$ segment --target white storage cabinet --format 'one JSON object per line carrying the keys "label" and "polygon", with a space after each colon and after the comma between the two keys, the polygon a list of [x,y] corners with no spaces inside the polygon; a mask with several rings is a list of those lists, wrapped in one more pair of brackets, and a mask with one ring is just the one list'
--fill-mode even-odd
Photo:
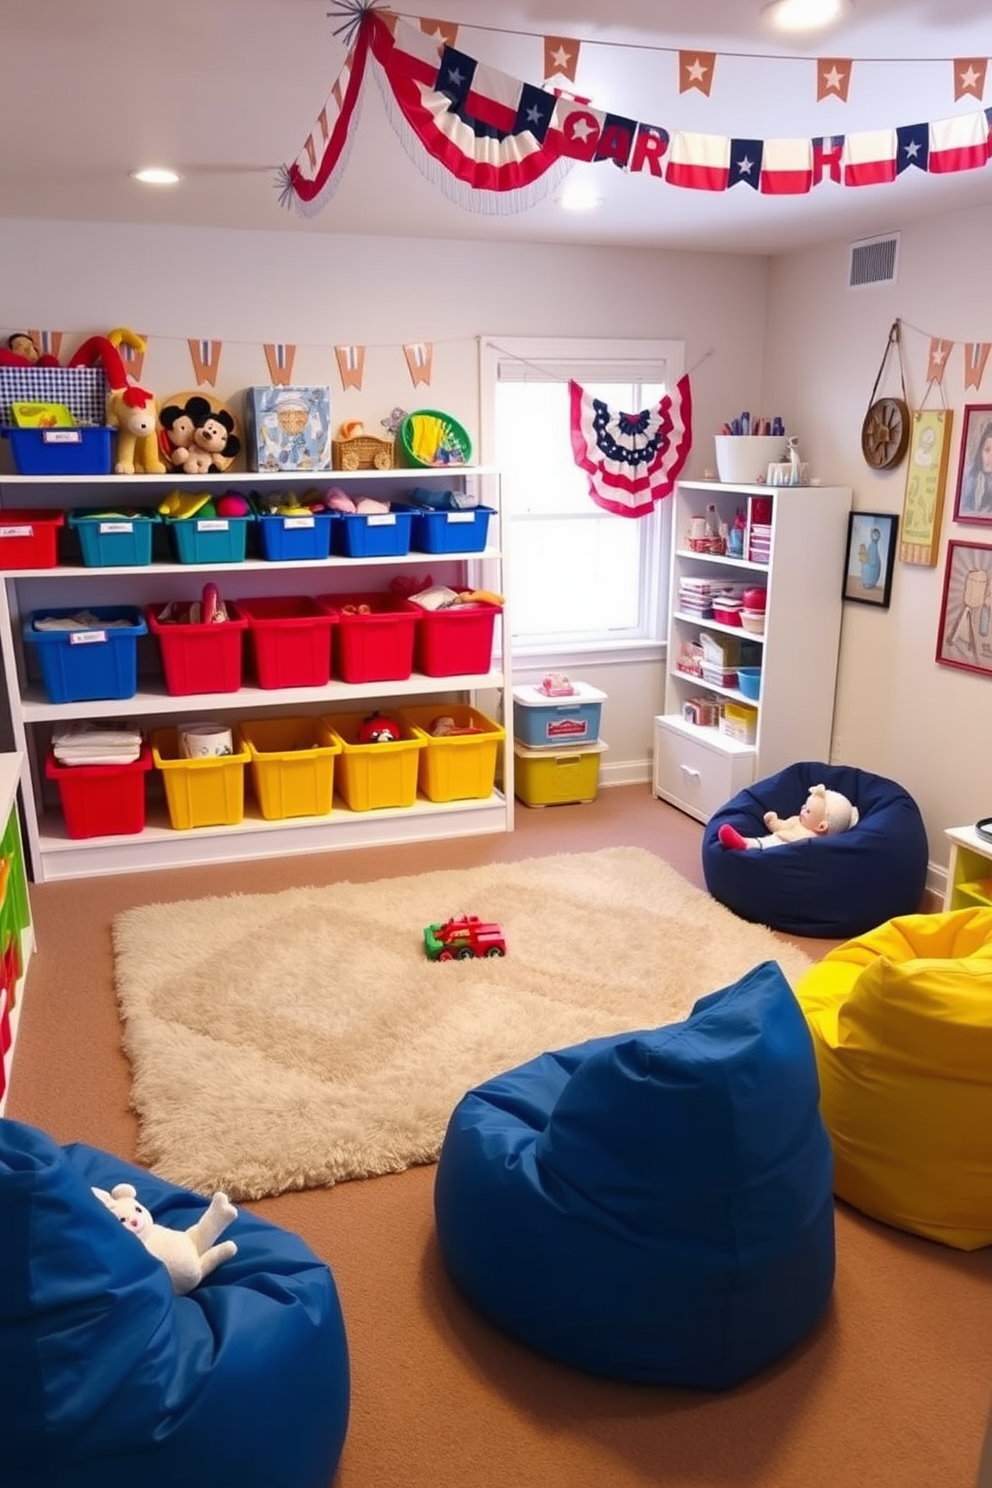
{"label": "white storage cabinet", "polygon": [[[798,760],[829,760],[842,612],[842,590],[851,488],[830,486],[787,488],[683,480],[674,493],[673,534],[664,713],[654,719],[653,792],[703,822],[739,790]],[[759,701],[749,699],[735,686],[720,686],[678,669],[680,647],[698,641],[702,631],[757,642],[762,672]],[[727,581],[767,589],[765,627],[760,635],[679,609],[680,580],[684,577]],[[750,744],[722,734],[718,725],[701,725],[685,719],[685,704],[698,697],[757,708],[756,736]],[[693,551],[687,543],[693,517],[705,516],[710,503],[716,508],[717,520],[732,527],[738,508],[745,512],[743,558]],[[772,503],[770,547],[766,562],[749,558],[756,499]]]}
{"label": "white storage cabinet", "polygon": [[[169,490],[202,487],[220,496],[225,490],[310,490],[338,486],[354,497],[374,495],[400,501],[414,485],[471,491],[496,514],[489,519],[485,552],[468,554],[411,552],[406,556],[311,559],[283,562],[258,559],[212,565],[161,561],[138,567],[66,566],[1,572],[0,637],[14,748],[24,751],[30,772],[25,791],[26,848],[32,877],[39,881],[509,831],[513,820],[512,705],[505,615],[496,619],[493,663],[485,673],[438,678],[415,673],[407,680],[355,686],[333,680],[325,687],[262,689],[249,683],[236,692],[174,696],[165,691],[152,636],[139,638],[139,692],[129,700],[50,703],[26,656],[20,632],[28,613],[45,608],[108,605],[148,605],[199,598],[206,580],[215,580],[223,598],[378,592],[399,572],[449,586],[504,592],[498,477],[482,466],[302,474],[228,472],[225,476],[0,476],[0,523],[4,509],[136,506],[155,509]],[[436,700],[471,702],[506,728],[491,797],[436,804],[419,797],[412,807],[350,812],[337,795],[329,816],[264,820],[259,813],[246,775],[244,821],[233,826],[172,828],[156,771],[148,775],[146,826],[140,834],[69,839],[56,792],[43,774],[53,726],[68,719],[129,718],[145,731],[198,717],[234,722],[252,717],[363,711]]]}

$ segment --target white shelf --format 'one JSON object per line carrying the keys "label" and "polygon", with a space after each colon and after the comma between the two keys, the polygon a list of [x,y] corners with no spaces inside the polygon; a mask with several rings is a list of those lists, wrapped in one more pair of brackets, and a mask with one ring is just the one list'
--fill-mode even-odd
{"label": "white shelf", "polygon": [[[720,521],[732,525],[737,509],[745,510],[744,553],[749,549],[756,500],[772,502],[768,561],[696,551],[678,544],[672,556],[664,713],[655,720],[655,793],[704,821],[732,793],[798,760],[829,760],[842,609],[841,591],[851,489],[844,487],[775,487],[681,480],[676,487],[673,520],[676,544],[684,543],[691,521],[712,504]],[[696,642],[703,631],[750,643],[762,669],[759,699],[679,669],[676,664],[681,645]],[[688,578],[740,584],[756,580],[766,591],[765,625],[761,635],[678,608],[680,580]],[[696,696],[751,708],[756,718],[754,741],[745,744],[711,726],[703,727],[683,717],[683,706]]]}
{"label": "white shelf", "polygon": [[[214,578],[226,597],[346,592],[348,575],[355,576],[350,591],[386,589],[391,572],[431,573],[436,582],[460,582],[499,591],[504,589],[498,478],[490,467],[450,467],[364,471],[228,473],[210,476],[0,476],[0,508],[70,507],[111,500],[156,506],[164,491],[198,485],[216,491],[270,487],[304,489],[370,487],[401,499],[404,488],[428,484],[451,490],[471,490],[493,511],[486,550],[352,558],[340,556],[284,562],[250,558],[238,563],[188,564],[156,560],[147,565],[98,567],[77,564],[7,571],[0,575],[0,649],[10,688],[11,733],[28,761],[31,781],[25,785],[25,841],[32,877],[41,881],[479,834],[513,829],[512,692],[508,658],[498,650],[491,667],[484,672],[440,677],[416,673],[403,680],[354,685],[333,680],[321,686],[266,689],[248,683],[235,692],[174,695],[151,667],[158,654],[153,638],[139,638],[139,688],[132,698],[53,704],[36,677],[33,648],[23,643],[22,620],[32,609],[99,603],[140,605],[199,594],[205,574]],[[173,829],[152,777],[146,787],[146,828],[137,834],[69,839],[52,784],[45,779],[44,764],[52,725],[74,719],[132,718],[148,729],[202,714],[233,721],[262,714],[357,712],[387,700],[456,696],[478,704],[477,694],[497,694],[506,736],[499,749],[501,790],[486,799],[437,804],[419,799],[413,807],[352,813],[337,798],[329,816],[265,821],[256,811],[250,779],[245,775],[245,820],[232,827]],[[510,634],[504,610],[502,636]]]}

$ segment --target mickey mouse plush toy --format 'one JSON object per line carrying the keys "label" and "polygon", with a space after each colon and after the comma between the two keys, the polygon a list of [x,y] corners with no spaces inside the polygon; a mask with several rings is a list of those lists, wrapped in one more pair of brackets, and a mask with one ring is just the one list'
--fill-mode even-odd
{"label": "mickey mouse plush toy", "polygon": [[234,433],[234,418],[225,408],[214,411],[206,397],[192,394],[182,405],[172,402],[161,409],[159,419],[162,429],[162,450],[164,458],[174,468],[188,474],[220,473],[228,469],[241,448],[239,439]]}

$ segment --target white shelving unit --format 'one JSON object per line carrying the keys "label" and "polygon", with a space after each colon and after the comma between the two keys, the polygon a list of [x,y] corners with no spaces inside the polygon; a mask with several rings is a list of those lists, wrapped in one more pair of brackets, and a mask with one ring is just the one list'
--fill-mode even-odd
{"label": "white shelving unit", "polygon": [[[687,481],[678,484],[675,494],[664,713],[654,719],[653,793],[704,822],[736,792],[795,761],[829,758],[842,610],[841,600],[851,488],[828,486],[791,488]],[[762,675],[759,701],[753,703],[736,688],[711,684],[677,668],[681,644],[698,641],[701,631],[755,641]],[[762,636],[679,610],[680,581],[684,576],[749,584],[767,589],[765,628]],[[741,743],[713,725],[703,726],[685,719],[684,705],[698,696],[757,708],[755,742]],[[743,558],[693,551],[685,544],[693,517],[703,516],[713,503],[720,521],[732,527],[738,509],[746,513]],[[754,502],[772,501],[770,549],[767,562],[749,559]]]}
{"label": "white shelving unit", "polygon": [[[505,591],[497,477],[483,466],[301,474],[227,472],[225,476],[0,476],[0,523],[4,509],[156,507],[169,490],[199,486],[214,492],[270,488],[299,491],[337,486],[355,496],[373,494],[398,500],[416,485],[471,491],[492,510],[485,552],[319,559],[277,563],[253,558],[235,564],[182,564],[157,558],[141,568],[72,566],[2,571],[0,589],[0,652],[7,681],[12,741],[26,756],[30,778],[25,790],[26,845],[32,878],[41,881],[507,831],[513,824],[512,687],[503,637],[509,635],[505,615],[497,620],[493,664],[485,673],[438,678],[415,673],[407,680],[355,686],[332,680],[326,687],[263,689],[248,683],[237,692],[175,696],[166,692],[153,637],[139,639],[139,692],[131,699],[59,704],[48,701],[21,635],[27,614],[43,608],[114,604],[142,606],[198,598],[208,577],[216,582],[224,599],[383,591],[398,572],[454,587]],[[66,833],[57,795],[43,774],[52,729],[60,720],[127,717],[146,730],[202,716],[232,722],[268,714],[317,714],[436,700],[468,701],[505,725],[509,745],[502,748],[497,788],[489,798],[436,804],[419,798],[413,807],[351,812],[337,795],[329,816],[264,820],[246,780],[244,821],[236,826],[173,829],[154,770],[148,778],[146,825],[141,834],[72,839]]]}
{"label": "white shelving unit", "polygon": [[[34,947],[33,927],[30,922],[20,930],[20,950],[21,972],[14,990],[12,1009],[8,1008],[8,1012],[11,1040],[5,1054],[0,1051],[4,1071],[3,1090],[0,1094],[0,1116],[4,1112],[10,1081],[19,1021],[25,992],[28,966]],[[20,752],[0,754],[0,832],[5,828],[19,835],[19,825],[17,821],[18,792],[24,760]],[[7,894],[13,894],[13,887],[8,883]],[[0,990],[0,996],[6,995],[5,990]]]}

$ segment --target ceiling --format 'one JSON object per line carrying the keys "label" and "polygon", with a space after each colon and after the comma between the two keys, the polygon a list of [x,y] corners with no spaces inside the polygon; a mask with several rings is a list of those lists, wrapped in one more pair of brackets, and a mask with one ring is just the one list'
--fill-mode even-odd
{"label": "ceiling", "polygon": [[[389,123],[370,67],[344,177],[323,210],[309,219],[279,205],[275,171],[298,156],[346,56],[329,0],[172,0],[168,7],[135,0],[33,0],[28,6],[2,0],[4,83],[0,98],[0,216],[271,230],[771,253],[830,239],[857,239],[891,231],[914,219],[992,202],[992,166],[944,177],[908,170],[892,184],[854,188],[823,182],[805,197],[774,199],[742,186],[720,193],[693,191],[601,163],[573,167],[594,183],[602,202],[594,213],[567,214],[551,199],[509,216],[489,216],[455,206],[412,163]],[[857,132],[932,121],[981,107],[976,100],[954,101],[952,59],[991,52],[987,0],[855,0],[847,20],[820,34],[789,39],[770,30],[758,0],[595,0],[506,0],[498,9],[486,0],[431,0],[426,14],[460,24],[458,46],[478,60],[529,83],[541,82],[543,35],[574,37],[583,43],[574,87],[597,107],[670,129],[764,140]],[[718,53],[711,95],[678,92],[678,50],[698,48]],[[816,99],[816,57],[855,58],[848,102]],[[141,164],[173,164],[185,178],[170,190],[141,187],[127,173]]]}

